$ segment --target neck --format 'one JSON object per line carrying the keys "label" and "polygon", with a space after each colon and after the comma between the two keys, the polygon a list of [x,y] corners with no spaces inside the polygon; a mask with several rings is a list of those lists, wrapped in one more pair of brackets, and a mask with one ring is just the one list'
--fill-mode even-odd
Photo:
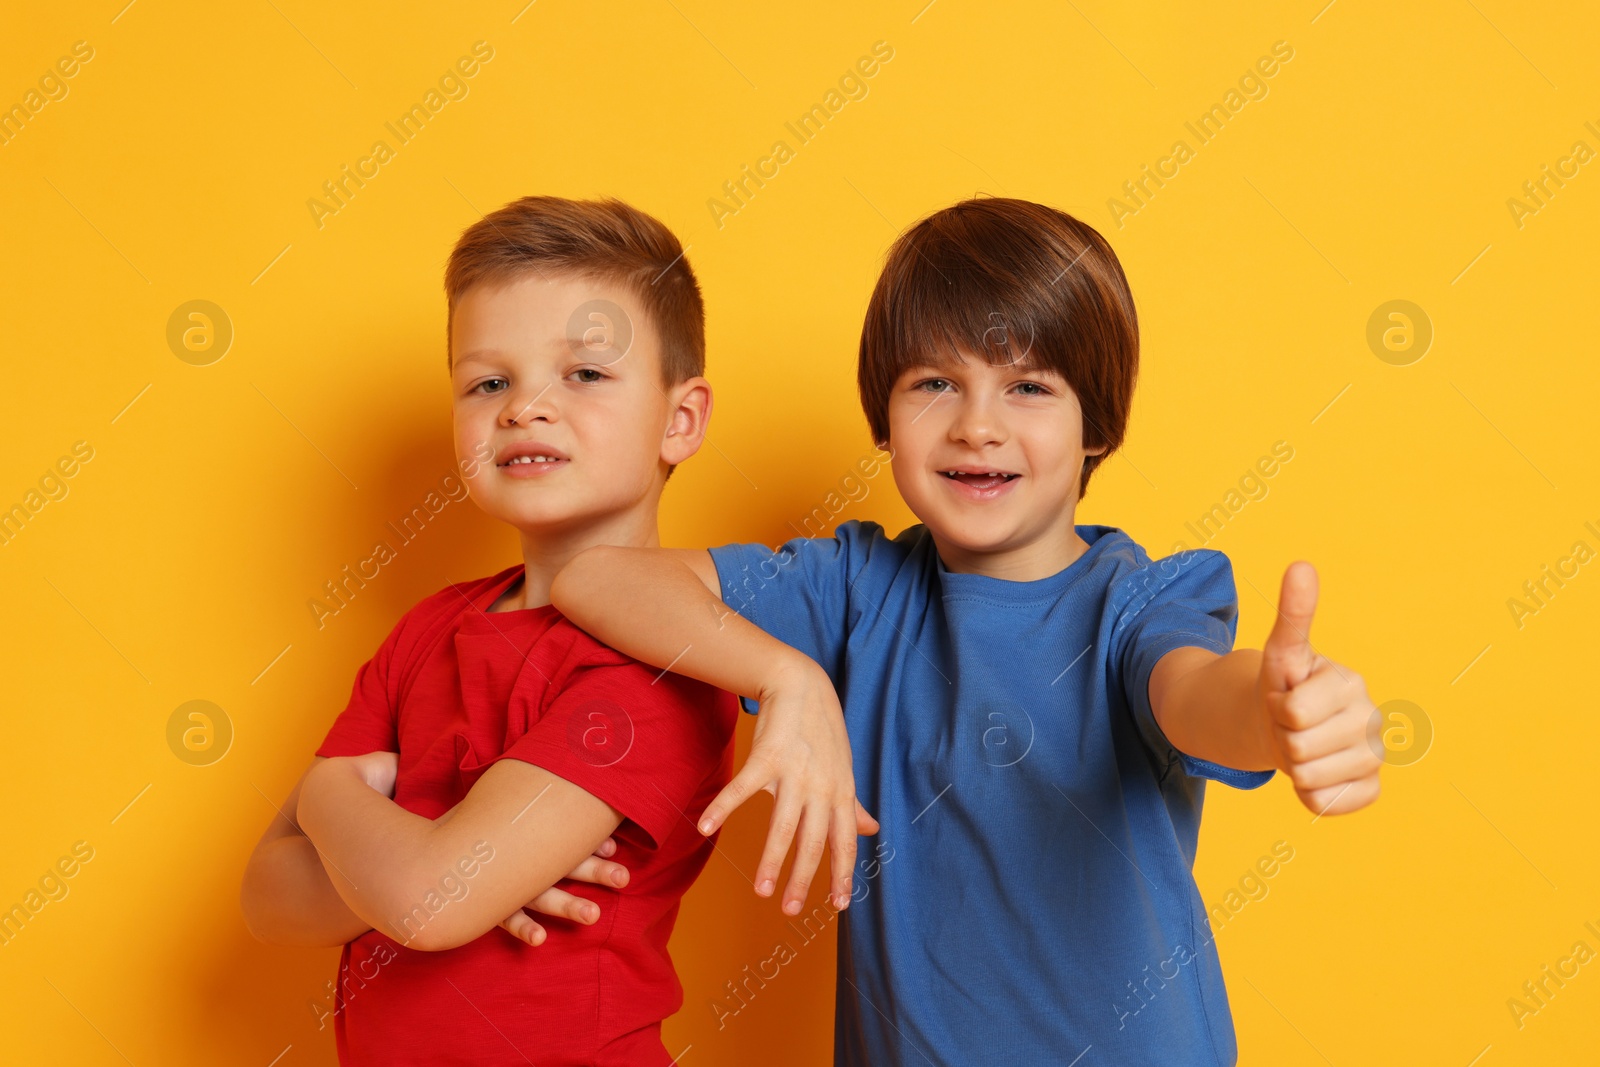
{"label": "neck", "polygon": [[503,604],[504,611],[540,607],[550,603],[550,589],[556,574],[583,550],[599,545],[654,548],[660,545],[655,509],[634,510],[577,526],[554,529],[521,530],[521,539],[525,573],[521,589]]}
{"label": "neck", "polygon": [[1088,551],[1089,545],[1076,532],[1073,512],[1068,511],[1064,526],[1059,526],[1024,544],[991,550],[974,550],[950,543],[936,533],[931,534],[940,557],[948,570],[957,573],[968,573],[1017,582],[1035,581],[1049,577],[1065,569]]}

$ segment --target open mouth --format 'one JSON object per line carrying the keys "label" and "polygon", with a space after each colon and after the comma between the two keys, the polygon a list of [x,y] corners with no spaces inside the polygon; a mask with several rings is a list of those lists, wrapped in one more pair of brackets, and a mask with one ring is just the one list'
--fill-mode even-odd
{"label": "open mouth", "polygon": [[958,482],[971,488],[982,491],[996,489],[1017,479],[1020,475],[1004,472],[979,472],[952,470],[945,470],[938,472],[949,480]]}
{"label": "open mouth", "polygon": [[535,478],[557,470],[570,463],[570,457],[554,446],[544,442],[530,441],[519,441],[503,447],[500,451],[497,467],[507,476],[515,478]]}

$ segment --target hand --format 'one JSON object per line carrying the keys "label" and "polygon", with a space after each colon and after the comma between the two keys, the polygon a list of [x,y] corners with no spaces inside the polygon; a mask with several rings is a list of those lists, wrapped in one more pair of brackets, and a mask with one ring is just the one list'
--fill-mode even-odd
{"label": "hand", "polygon": [[1382,748],[1376,732],[1381,724],[1360,675],[1314,652],[1308,635],[1318,597],[1316,570],[1304,561],[1291,564],[1282,581],[1278,618],[1264,646],[1257,689],[1260,718],[1275,765],[1289,776],[1302,803],[1317,815],[1352,813],[1378,798]]}
{"label": "hand", "polygon": [[[607,857],[615,854],[617,846],[614,838],[608,837],[566,877],[570,879],[618,888],[625,886],[630,878],[627,868],[616,862],[608,862]],[[544,914],[565,918],[590,926],[600,918],[600,909],[593,902],[552,886],[523,906]],[[541,945],[547,938],[546,929],[520,909],[498,925],[531,946]]]}
{"label": "hand", "polygon": [[793,665],[780,672],[769,689],[756,696],[761,706],[749,755],[741,770],[707,807],[698,827],[703,834],[713,834],[733,811],[762,789],[775,800],[764,850],[756,871],[755,891],[763,897],[772,893],[792,841],[796,853],[783,900],[783,912],[793,916],[800,911],[826,845],[831,847],[831,902],[838,911],[849,907],[858,834],[876,834],[881,827],[856,799],[851,750],[838,697],[827,674],[811,659],[800,655]]}
{"label": "hand", "polygon": [[339,757],[355,767],[368,786],[386,797],[393,798],[397,775],[398,753],[378,751],[351,757]]}

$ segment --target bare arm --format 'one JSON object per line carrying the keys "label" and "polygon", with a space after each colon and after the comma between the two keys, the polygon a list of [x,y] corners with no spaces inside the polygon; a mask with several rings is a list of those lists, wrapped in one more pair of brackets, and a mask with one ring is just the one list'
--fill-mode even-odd
{"label": "bare arm", "polygon": [[831,846],[831,898],[836,909],[848,907],[858,833],[877,833],[878,825],[856,802],[850,746],[832,681],[816,662],[747,621],[722,603],[715,563],[705,550],[648,549],[596,546],[579,554],[554,578],[551,601],[568,618],[600,640],[634,658],[757,700],[761,705],[752,749],[743,768],[707,808],[698,828],[708,835],[757,791],[767,790],[775,800],[766,844],[754,880],[758,894],[771,894],[791,845],[795,844],[795,859],[782,904],[788,914],[798,914],[826,846]]}
{"label": "bare arm", "polygon": [[306,778],[325,758],[315,756],[310,769],[300,778],[259,841],[247,863],[239,900],[247,927],[257,939],[274,944],[323,947],[341,945],[371,929],[371,924],[354,913],[335,890],[312,843],[292,820]]}
{"label": "bare arm", "polygon": [[1349,813],[1371,804],[1379,795],[1383,748],[1376,737],[1380,721],[1360,674],[1315,652],[1308,634],[1319,595],[1316,572],[1308,563],[1296,562],[1284,572],[1277,618],[1262,650],[1236,650],[1224,656],[1198,647],[1176,648],[1162,657],[1151,673],[1149,693],[1155,718],[1172,745],[1189,755],[1243,770],[1279,769],[1289,777],[1302,804],[1318,815]]}
{"label": "bare arm", "polygon": [[821,670],[813,660],[746,621],[722,602],[715,564],[706,550],[646,549],[599,546],[585,550],[555,576],[551,590],[552,603],[572,621],[598,639],[641,662],[661,667],[671,662],[673,671],[740,695],[757,698],[771,690],[775,675]]}
{"label": "bare arm", "polygon": [[1273,770],[1275,766],[1265,723],[1258,711],[1257,688],[1262,652],[1249,649],[1236,650],[1223,656],[1201,647],[1181,647],[1164,654],[1152,671],[1149,682],[1150,703],[1158,724],[1172,745],[1188,755],[1240,770]]}
{"label": "bare arm", "polygon": [[[264,942],[293,946],[330,947],[345,943],[373,928],[373,924],[356,914],[339,894],[315,846],[292,819],[295,815],[306,774],[302,776],[270,823],[247,864],[240,895],[241,910],[251,934]],[[586,899],[551,885],[506,917],[501,925],[519,939],[536,946],[546,941],[548,931],[523,909],[591,925],[601,917],[598,906]],[[593,853],[566,874],[566,878],[617,888],[627,885],[630,872],[622,865],[606,858],[616,853],[616,842],[608,836]],[[458,808],[451,808],[436,823],[451,819]],[[393,765],[386,767],[388,781],[393,782]],[[312,769],[327,758],[313,757]],[[381,792],[392,792],[392,784]]]}
{"label": "bare arm", "polygon": [[405,810],[367,784],[354,760],[332,759],[306,775],[297,811],[302,827],[318,848],[336,892],[368,925],[417,950],[438,951],[464,945],[494,928],[531,898],[545,891],[597,849],[623,820],[620,813],[588,792],[539,767],[513,759],[501,760],[489,768],[447,818],[433,821]]}

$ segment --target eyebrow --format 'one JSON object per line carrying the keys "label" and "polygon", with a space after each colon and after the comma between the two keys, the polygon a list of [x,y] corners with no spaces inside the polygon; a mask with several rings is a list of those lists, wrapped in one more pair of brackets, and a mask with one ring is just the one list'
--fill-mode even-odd
{"label": "eyebrow", "polygon": [[929,371],[942,372],[957,371],[973,365],[989,367],[996,370],[1053,376],[1065,381],[1065,375],[1038,358],[1028,358],[1013,364],[991,364],[980,357],[961,359],[950,356],[941,358],[919,357],[904,364],[901,369],[901,374],[917,371]]}
{"label": "eyebrow", "polygon": [[[511,354],[497,348],[490,347],[471,350],[457,354],[454,361],[456,365],[469,362],[490,362],[505,361],[512,358]],[[551,343],[561,346],[570,352],[582,347],[582,338],[558,337]]]}

